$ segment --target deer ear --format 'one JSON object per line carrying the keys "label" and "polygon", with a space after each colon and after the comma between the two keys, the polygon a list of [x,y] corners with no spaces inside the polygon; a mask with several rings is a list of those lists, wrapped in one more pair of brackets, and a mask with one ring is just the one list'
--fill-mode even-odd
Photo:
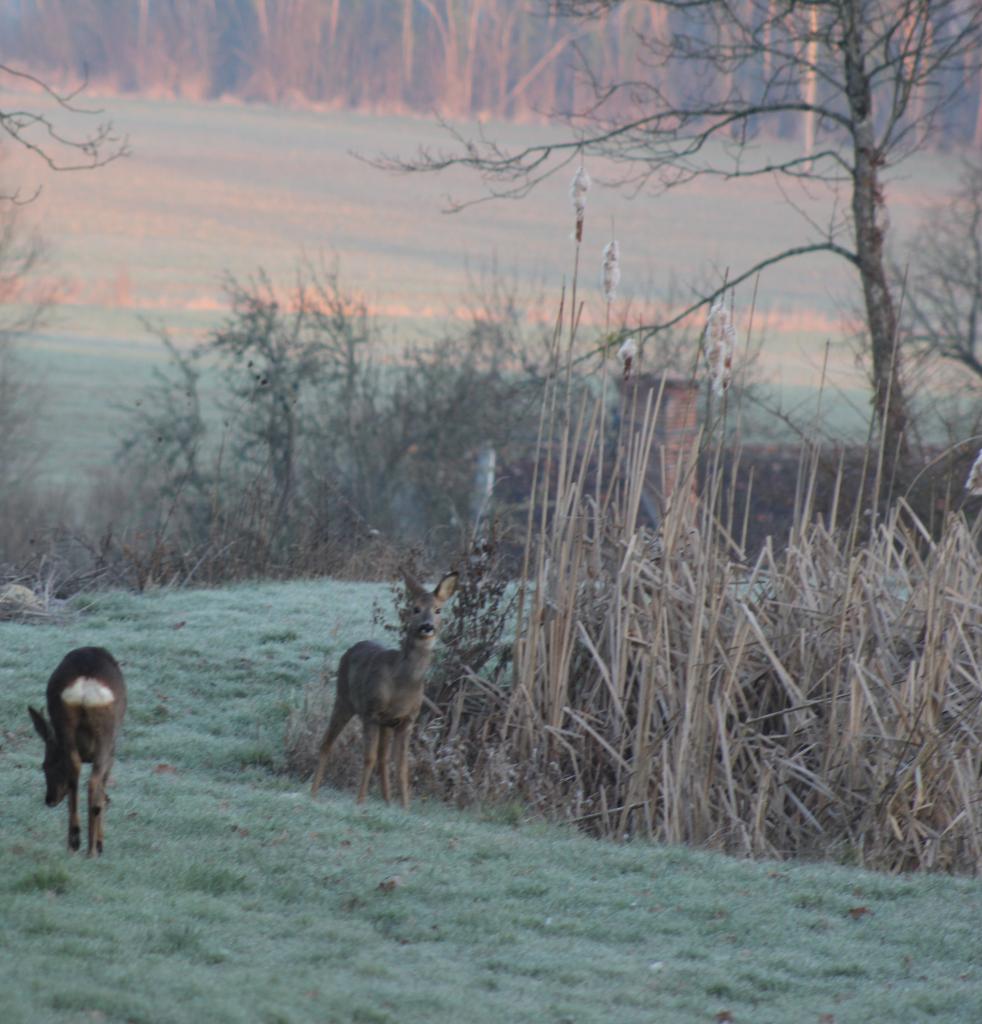
{"label": "deer ear", "polygon": [[51,737],[52,730],[43,715],[32,707],[28,706],[28,710],[36,731],[41,738],[47,743]]}
{"label": "deer ear", "polygon": [[444,602],[452,596],[457,587],[459,577],[458,572],[454,571],[444,575],[434,590],[434,595],[439,601]]}
{"label": "deer ear", "polygon": [[418,597],[427,593],[426,589],[422,586],[408,570],[403,569],[402,574],[407,587],[410,592],[414,597]]}

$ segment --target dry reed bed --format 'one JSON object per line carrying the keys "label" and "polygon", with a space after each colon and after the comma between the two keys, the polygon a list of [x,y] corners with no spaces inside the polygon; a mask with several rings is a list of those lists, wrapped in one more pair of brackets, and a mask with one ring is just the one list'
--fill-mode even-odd
{"label": "dry reed bed", "polygon": [[[857,524],[812,521],[808,496],[815,489],[817,458],[803,460],[802,508],[786,547],[767,547],[754,564],[745,564],[722,522],[721,473],[709,471],[701,500],[680,487],[656,535],[638,522],[656,411],[648,405],[632,435],[624,438],[609,476],[587,494],[585,466],[602,457],[598,415],[557,416],[557,434],[541,450],[556,453],[557,465],[543,468],[536,523],[529,536],[529,579],[515,651],[515,676],[504,700],[484,713],[503,717],[477,731],[487,743],[505,744],[530,796],[605,836],[643,834],[663,841],[702,844],[750,855],[831,855],[886,869],[936,868],[974,872],[982,862],[982,569],[977,516],[972,528],[963,514],[951,516],[939,541],[933,541],[902,501],[861,540]],[[703,449],[703,463],[719,466],[718,452]]]}

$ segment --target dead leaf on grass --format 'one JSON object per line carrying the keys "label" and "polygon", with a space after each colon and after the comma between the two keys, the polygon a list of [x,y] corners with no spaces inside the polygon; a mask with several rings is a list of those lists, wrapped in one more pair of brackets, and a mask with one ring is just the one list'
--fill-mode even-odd
{"label": "dead leaf on grass", "polygon": [[849,916],[855,920],[858,920],[867,915],[873,916],[873,911],[869,908],[865,906],[857,906],[849,909]]}
{"label": "dead leaf on grass", "polygon": [[381,891],[386,892],[390,892],[403,885],[403,878],[399,875],[392,875],[381,881],[377,888]]}

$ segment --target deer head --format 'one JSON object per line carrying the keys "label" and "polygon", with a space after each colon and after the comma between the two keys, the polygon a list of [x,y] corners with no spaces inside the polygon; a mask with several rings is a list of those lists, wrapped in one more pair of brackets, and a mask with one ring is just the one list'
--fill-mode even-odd
{"label": "deer head", "polygon": [[423,587],[407,570],[402,573],[407,586],[411,603],[406,626],[406,638],[409,645],[429,648],[433,646],[439,626],[442,607],[455,591],[458,583],[458,572],[450,572],[442,578],[432,592]]}
{"label": "deer head", "polygon": [[50,807],[57,806],[65,797],[68,792],[70,779],[69,762],[64,749],[59,743],[52,727],[42,713],[29,706],[28,710],[36,731],[45,744],[45,752],[43,769],[47,786],[45,800],[46,805]]}

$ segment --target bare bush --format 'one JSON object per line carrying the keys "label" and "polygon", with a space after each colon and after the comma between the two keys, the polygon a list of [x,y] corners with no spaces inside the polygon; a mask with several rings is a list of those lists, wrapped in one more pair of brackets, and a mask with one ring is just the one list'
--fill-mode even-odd
{"label": "bare bush", "polygon": [[[411,345],[395,358],[361,302],[343,293],[336,275],[307,265],[290,297],[282,298],[264,274],[245,284],[229,280],[230,315],[203,345],[184,352],[162,333],[172,364],[131,407],[131,429],[119,452],[134,495],[128,519],[112,524],[118,552],[131,565],[133,582],[198,581],[303,573],[351,573],[356,550],[421,543],[446,555],[459,549],[473,522],[476,466],[487,450],[501,458],[528,445],[542,389],[533,345],[528,345],[514,291],[496,282],[467,324],[427,345]],[[204,387],[219,418],[208,411]]]}

